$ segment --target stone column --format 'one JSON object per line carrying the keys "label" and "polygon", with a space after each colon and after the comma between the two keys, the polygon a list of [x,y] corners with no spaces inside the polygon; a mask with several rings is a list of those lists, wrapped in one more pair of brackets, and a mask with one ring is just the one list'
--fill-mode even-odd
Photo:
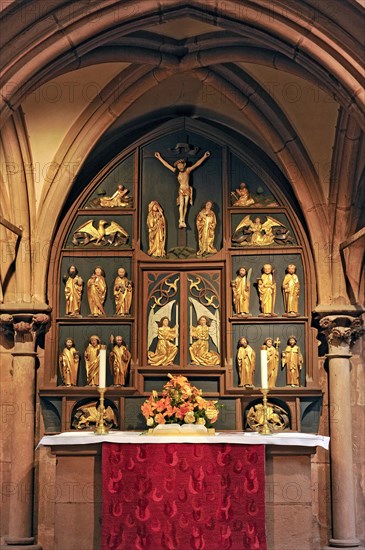
{"label": "stone column", "polygon": [[359,549],[360,541],[356,536],[355,515],[355,499],[353,474],[352,429],[350,390],[350,374],[351,366],[350,361],[351,355],[350,350],[351,344],[363,333],[361,318],[350,315],[340,314],[338,315],[326,315],[320,318],[319,324],[326,336],[328,347],[328,366],[330,406],[329,410],[330,430],[331,440],[330,444],[332,503],[332,537],[325,549],[329,550],[335,548]]}
{"label": "stone column", "polygon": [[14,402],[14,421],[12,429],[11,472],[11,478],[9,496],[9,532],[1,549],[14,550],[18,549],[41,550],[41,546],[34,544],[32,518],[33,520],[33,493],[34,448],[35,398],[35,348],[37,335],[44,330],[50,318],[42,313],[37,314],[29,313],[17,313],[12,315],[6,314],[0,316],[1,327],[9,337],[14,339],[12,370]]}

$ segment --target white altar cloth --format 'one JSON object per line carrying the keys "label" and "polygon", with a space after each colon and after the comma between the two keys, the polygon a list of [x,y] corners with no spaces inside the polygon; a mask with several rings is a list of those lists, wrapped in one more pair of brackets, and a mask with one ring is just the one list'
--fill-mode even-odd
{"label": "white altar cloth", "polygon": [[155,444],[179,443],[236,444],[246,445],[252,444],[314,447],[318,446],[328,449],[330,437],[325,436],[305,433],[293,432],[283,432],[266,436],[250,432],[222,432],[218,433],[214,436],[188,436],[184,435],[176,436],[154,436],[142,435],[141,432],[124,431],[113,431],[106,435],[96,435],[92,432],[89,431],[85,432],[65,432],[57,435],[45,436],[41,439],[38,445],[48,446],[61,445],[81,445],[107,442],[111,443],[136,444],[150,443]]}

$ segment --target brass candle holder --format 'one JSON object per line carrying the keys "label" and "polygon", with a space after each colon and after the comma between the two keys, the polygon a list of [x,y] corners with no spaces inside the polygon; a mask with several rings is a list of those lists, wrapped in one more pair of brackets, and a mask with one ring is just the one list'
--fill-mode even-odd
{"label": "brass candle holder", "polygon": [[97,411],[98,411],[98,415],[96,425],[94,430],[94,434],[97,435],[105,435],[109,433],[109,428],[106,427],[104,422],[105,416],[104,395],[106,391],[106,388],[102,388],[98,387],[97,389],[100,395],[99,401],[99,405]]}
{"label": "brass candle holder", "polygon": [[262,435],[272,435],[268,421],[268,417],[267,396],[269,390],[266,388],[260,388],[260,390],[263,395],[263,424],[261,428],[259,429],[259,433]]}

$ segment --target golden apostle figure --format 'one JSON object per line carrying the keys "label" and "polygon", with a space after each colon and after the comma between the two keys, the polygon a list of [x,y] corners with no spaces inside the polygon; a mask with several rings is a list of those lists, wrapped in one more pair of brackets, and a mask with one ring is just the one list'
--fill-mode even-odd
{"label": "golden apostle figure", "polygon": [[254,377],[255,369],[256,353],[249,344],[248,340],[244,337],[241,337],[238,343],[237,350],[237,360],[239,379],[239,387],[254,387]]}
{"label": "golden apostle figure", "polygon": [[121,267],[117,272],[117,277],[115,278],[113,291],[114,295],[115,303],[116,310],[115,311],[116,315],[122,315],[120,316],[128,315],[130,310],[132,299],[133,286],[131,281],[126,277],[126,273],[125,269]]}
{"label": "golden apostle figure", "polygon": [[92,276],[88,279],[87,284],[87,293],[90,310],[90,314],[93,316],[97,316],[106,315],[103,305],[105,300],[107,287],[105,280],[105,273],[103,269],[99,266],[94,269]]}
{"label": "golden apostle figure", "polygon": [[92,335],[89,339],[89,343],[84,353],[85,364],[86,368],[87,380],[87,385],[92,386],[98,386],[99,382],[100,355],[101,342],[100,337],[96,335]]}
{"label": "golden apostle figure", "polygon": [[262,269],[262,273],[261,277],[257,280],[261,312],[260,316],[278,316],[274,313],[276,294],[276,284],[274,278],[274,272],[273,268],[271,264],[265,264]]}
{"label": "golden apostle figure", "polygon": [[148,206],[148,210],[147,223],[149,243],[148,255],[156,257],[165,257],[166,222],[163,212],[163,209],[157,201],[151,201]]}
{"label": "golden apostle figure", "polygon": [[192,326],[191,329],[191,336],[194,341],[189,348],[192,363],[195,364],[207,366],[211,366],[220,365],[220,356],[217,352],[209,350],[209,342],[210,334],[209,329],[210,325],[207,316],[202,316],[198,319],[198,323],[196,327]]}
{"label": "golden apostle figure", "polygon": [[72,338],[67,338],[65,341],[65,347],[62,352],[59,356],[59,367],[63,385],[68,386],[77,386],[77,379],[79,364],[79,352],[76,350],[74,342]]}
{"label": "golden apostle figure", "polygon": [[196,223],[198,234],[199,249],[196,256],[201,256],[207,254],[212,254],[217,252],[216,247],[215,249],[214,244],[216,221],[216,217],[214,212],[212,209],[212,201],[207,201],[204,206],[198,214],[196,219]]}
{"label": "golden apostle figure", "polygon": [[177,327],[169,327],[169,318],[165,316],[161,318],[158,324],[158,329],[157,336],[158,340],[155,352],[148,351],[148,364],[152,366],[167,366],[172,364],[178,352],[178,348],[174,343],[178,335],[177,332]]}
{"label": "golden apostle figure", "polygon": [[295,336],[290,336],[287,342],[287,345],[285,349],[282,354],[282,368],[287,368],[286,375],[286,384],[295,387],[300,385],[300,372],[302,368],[303,362],[303,357],[300,349],[297,344],[297,340]]}
{"label": "golden apostle figure", "polygon": [[299,301],[300,285],[298,277],[296,273],[296,266],[293,264],[289,264],[287,267],[285,276],[282,283],[282,287],[285,313],[282,315],[287,317],[291,316],[294,317],[299,316],[298,310],[300,309],[298,305]]}
{"label": "golden apostle figure", "polygon": [[80,315],[81,300],[83,287],[83,279],[78,275],[78,271],[75,265],[70,265],[67,271],[67,276],[66,274],[63,278],[65,285],[66,311],[66,315],[72,316],[76,317]]}
{"label": "golden apostle figure", "polygon": [[232,192],[231,193],[232,200],[233,206],[240,206],[244,207],[246,206],[250,206],[255,203],[255,201],[250,195],[245,182],[241,182],[239,188]]}
{"label": "golden apostle figure", "polygon": [[[113,386],[124,386],[129,365],[131,358],[131,354],[127,348],[123,341],[123,337],[118,334],[115,338],[115,344],[109,356],[109,360],[110,368],[113,378]],[[111,336],[111,341],[113,345],[114,342],[114,336]]]}
{"label": "golden apostle figure", "polygon": [[264,343],[266,347],[267,353],[267,360],[268,382],[268,387],[273,389],[276,385],[276,382],[278,374],[279,364],[279,352],[277,348],[280,342],[277,338],[275,347],[273,338],[267,337]]}
{"label": "golden apostle figure", "polygon": [[237,277],[231,282],[231,284],[233,295],[233,301],[235,313],[237,315],[243,315],[247,316],[251,314],[249,313],[250,291],[250,280],[251,268],[248,272],[245,267],[240,267],[237,273]]}
{"label": "golden apostle figure", "polygon": [[192,205],[192,189],[189,184],[190,177],[190,173],[202,164],[206,158],[210,157],[210,152],[207,151],[193,166],[187,167],[185,159],[178,159],[172,166],[165,160],[162,157],[159,152],[155,152],[155,157],[167,168],[171,171],[176,174],[179,187],[177,202],[179,210],[179,228],[183,228],[186,227],[186,216],[188,204]]}

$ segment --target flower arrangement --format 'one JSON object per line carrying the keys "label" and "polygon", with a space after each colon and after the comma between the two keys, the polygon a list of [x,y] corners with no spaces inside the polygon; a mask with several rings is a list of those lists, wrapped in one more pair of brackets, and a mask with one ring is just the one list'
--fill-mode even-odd
{"label": "flower arrangement", "polygon": [[151,396],[145,401],[141,407],[142,414],[146,419],[148,428],[153,428],[161,424],[167,424],[176,423],[180,425],[189,424],[205,425],[208,428],[217,421],[221,406],[217,405],[217,401],[213,401],[204,399],[202,390],[190,384],[185,376],[179,375],[175,376],[168,374],[170,381],[164,385],[161,397],[159,397],[157,391],[153,390]]}

